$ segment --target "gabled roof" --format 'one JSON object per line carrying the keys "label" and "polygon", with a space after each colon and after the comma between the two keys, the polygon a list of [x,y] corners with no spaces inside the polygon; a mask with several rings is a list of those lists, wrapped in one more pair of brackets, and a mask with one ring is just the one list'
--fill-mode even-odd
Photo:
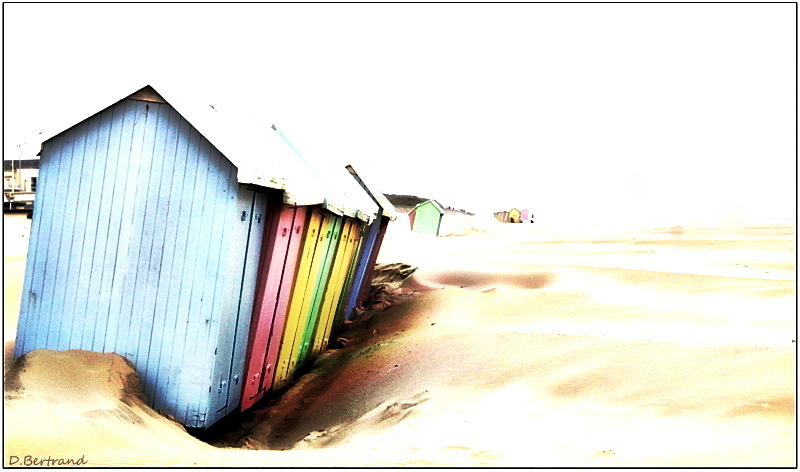
{"label": "gabled roof", "polygon": [[276,130],[279,135],[295,154],[298,167],[303,168],[313,174],[313,178],[291,180],[287,187],[287,192],[304,192],[306,187],[322,188],[326,191],[323,201],[319,202],[323,207],[335,213],[360,219],[369,222],[377,216],[378,207],[364,190],[351,178],[345,169],[331,166],[321,162],[314,162],[303,157],[282,131]]}
{"label": "gabled roof", "polygon": [[417,204],[411,211],[411,212],[415,212],[418,208],[429,203],[433,205],[439,212],[441,214],[445,214],[445,210],[444,209],[437,201],[433,200],[427,200],[427,201]]}
{"label": "gabled roof", "polygon": [[[284,190],[284,202],[298,205],[321,205],[333,212],[368,221],[377,213],[377,207],[363,190],[355,193],[352,188],[345,192],[344,176],[335,177],[328,172],[310,164],[301,156],[281,132],[259,124],[246,117],[223,111],[192,94],[184,87],[160,82],[156,84],[151,83],[134,91],[114,96],[107,94],[102,97],[82,97],[76,111],[72,110],[66,118],[39,133],[41,144],[102,110],[126,98],[166,102],[174,108],[224,155],[237,169],[237,179],[239,183],[255,185]],[[347,175],[343,168],[340,173]]]}
{"label": "gabled roof", "polygon": [[370,196],[379,207],[382,215],[390,218],[391,221],[396,220],[397,216],[396,210],[383,193],[368,185],[355,170],[352,165],[347,165],[345,168]]}

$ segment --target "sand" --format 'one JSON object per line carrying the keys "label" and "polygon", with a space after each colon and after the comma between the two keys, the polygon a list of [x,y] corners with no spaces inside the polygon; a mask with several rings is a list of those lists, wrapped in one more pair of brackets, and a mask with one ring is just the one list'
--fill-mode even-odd
{"label": "sand", "polygon": [[[5,462],[53,458],[82,458],[90,466],[331,466],[722,467],[796,466],[796,355],[795,226],[779,225],[721,228],[684,225],[573,226],[551,227],[535,224],[502,224],[485,217],[447,214],[439,238],[410,233],[405,218],[391,224],[378,262],[405,263],[417,268],[400,286],[390,284],[385,308],[341,335],[341,341],[288,389],[213,429],[206,444],[146,406],[131,366],[117,354],[34,351],[5,372]],[[13,342],[26,243],[25,222],[15,216],[4,217],[4,339],[7,349]]]}

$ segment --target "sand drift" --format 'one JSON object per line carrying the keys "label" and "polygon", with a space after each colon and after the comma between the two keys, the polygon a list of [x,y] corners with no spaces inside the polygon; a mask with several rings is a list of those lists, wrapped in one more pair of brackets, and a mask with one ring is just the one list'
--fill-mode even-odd
{"label": "sand drift", "polygon": [[391,225],[379,261],[393,264],[393,270],[376,271],[382,285],[373,308],[288,389],[229,422],[209,445],[191,436],[178,424],[147,407],[130,364],[117,354],[35,351],[17,361],[5,375],[6,465],[14,456],[84,458],[90,466],[347,466],[708,467],[795,466],[795,331],[794,230],[790,227],[745,228],[734,234],[717,229],[685,226],[681,233],[665,228],[549,228],[532,225],[509,225],[465,217],[446,221],[441,233],[459,237],[432,238]]}

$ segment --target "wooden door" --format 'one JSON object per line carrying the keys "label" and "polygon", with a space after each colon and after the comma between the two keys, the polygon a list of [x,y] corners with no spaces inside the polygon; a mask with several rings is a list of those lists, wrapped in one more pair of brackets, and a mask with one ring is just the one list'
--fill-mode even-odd
{"label": "wooden door", "polygon": [[352,259],[357,240],[355,236],[357,225],[354,221],[348,219],[344,224],[330,277],[329,288],[326,292],[316,330],[313,335],[310,358],[318,357],[324,351],[329,339],[335,315],[335,312],[345,288],[347,275]]}
{"label": "wooden door", "polygon": [[270,206],[258,286],[250,333],[245,382],[242,395],[241,409],[245,410],[257,402],[271,386],[275,370],[274,368],[286,321],[287,310],[305,221],[305,207],[298,207],[284,204]]}
{"label": "wooden door", "polygon": [[297,360],[297,367],[302,366],[307,361],[314,333],[318,326],[325,296],[333,288],[330,284],[332,270],[344,218],[331,215],[329,216],[330,222],[326,236],[324,241],[322,241],[324,253],[322,256],[323,262],[317,277],[316,287],[314,293],[314,299],[311,307],[303,336],[301,340]]}
{"label": "wooden door", "polygon": [[314,250],[313,259],[305,292],[302,303],[302,307],[289,362],[289,373],[294,372],[300,365],[303,342],[308,325],[313,321],[315,308],[319,303],[320,285],[324,267],[327,260],[329,242],[335,219],[333,215],[321,212],[322,221]]}
{"label": "wooden door", "polygon": [[296,333],[301,320],[307,290],[311,276],[314,254],[323,219],[323,215],[319,210],[315,210],[307,217],[300,256],[297,264],[291,296],[284,331],[275,365],[275,373],[272,388],[276,389],[287,385],[291,379],[291,372],[289,366],[292,355]]}
{"label": "wooden door", "polygon": [[238,406],[244,378],[245,357],[257,285],[257,279],[267,206],[266,194],[256,192],[241,184],[238,193],[237,211],[234,220],[234,227],[229,239],[228,265],[226,298],[220,318],[219,334],[212,354],[215,358],[214,371],[212,378],[209,414],[212,422],[220,418]]}

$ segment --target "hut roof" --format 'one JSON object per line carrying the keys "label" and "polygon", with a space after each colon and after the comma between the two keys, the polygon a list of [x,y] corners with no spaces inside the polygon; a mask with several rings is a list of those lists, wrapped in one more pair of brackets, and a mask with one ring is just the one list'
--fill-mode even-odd
{"label": "hut roof", "polygon": [[169,103],[226,157],[237,167],[237,182],[284,190],[284,202],[299,205],[314,205],[319,204],[333,212],[369,221],[377,211],[377,207],[363,190],[356,191],[345,179],[352,181],[343,168],[338,176],[312,165],[301,156],[282,132],[261,125],[246,117],[222,110],[202,99],[182,85],[160,82],[138,87],[134,93],[86,97],[82,96],[76,109],[66,114],[62,119],[40,132],[38,136],[41,144],[101,110],[125,98],[135,98]]}
{"label": "hut roof", "polygon": [[434,200],[428,200],[426,201],[418,204],[411,210],[412,212],[416,211],[418,207],[422,206],[428,203],[430,203],[441,213],[439,214],[444,214],[445,212],[444,208],[436,201]]}
{"label": "hut roof", "polygon": [[341,214],[367,221],[371,221],[377,215],[378,207],[365,191],[350,176],[344,168],[336,167],[326,163],[317,162],[304,158],[283,132],[277,129],[277,133],[291,149],[296,157],[295,163],[301,172],[310,172],[314,178],[291,179],[287,185],[287,192],[313,193],[315,188],[324,188],[326,193],[322,201],[316,202],[334,213]]}
{"label": "hut roof", "polygon": [[372,198],[379,207],[380,207],[382,215],[388,217],[393,221],[397,219],[397,213],[393,205],[384,194],[366,183],[358,172],[356,172],[352,165],[344,166],[350,174],[362,185],[364,189]]}

